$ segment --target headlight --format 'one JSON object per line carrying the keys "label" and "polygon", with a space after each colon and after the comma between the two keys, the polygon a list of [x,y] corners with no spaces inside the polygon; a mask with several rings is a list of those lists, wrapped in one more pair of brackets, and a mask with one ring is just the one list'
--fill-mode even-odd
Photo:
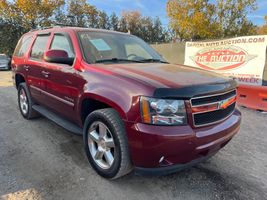
{"label": "headlight", "polygon": [[182,100],[178,100],[160,99],[145,97],[141,97],[140,99],[141,113],[143,122],[146,123],[158,125],[183,125],[187,123],[186,111],[185,108],[184,101]]}

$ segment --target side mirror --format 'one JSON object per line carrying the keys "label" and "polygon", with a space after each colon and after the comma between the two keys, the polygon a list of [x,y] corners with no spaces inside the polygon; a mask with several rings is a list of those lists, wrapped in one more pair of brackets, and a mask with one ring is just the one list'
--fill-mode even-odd
{"label": "side mirror", "polygon": [[44,53],[44,60],[47,62],[54,63],[65,64],[72,65],[74,61],[74,58],[70,58],[68,57],[68,53],[66,51],[62,50],[49,50]]}

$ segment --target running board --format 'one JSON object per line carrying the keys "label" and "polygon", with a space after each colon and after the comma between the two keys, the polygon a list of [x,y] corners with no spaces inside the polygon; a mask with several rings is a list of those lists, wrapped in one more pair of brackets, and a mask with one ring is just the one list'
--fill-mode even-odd
{"label": "running board", "polygon": [[71,132],[78,135],[83,135],[83,129],[73,123],[68,121],[64,119],[58,115],[49,110],[42,106],[38,105],[33,105],[32,108],[39,113],[44,116],[58,125]]}

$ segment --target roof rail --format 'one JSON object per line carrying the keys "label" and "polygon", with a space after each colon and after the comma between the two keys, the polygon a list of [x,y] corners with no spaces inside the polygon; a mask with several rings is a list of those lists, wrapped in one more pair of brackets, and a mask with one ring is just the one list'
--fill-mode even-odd
{"label": "roof rail", "polygon": [[[48,29],[53,28],[58,28],[69,27],[73,27],[74,25],[67,24],[55,23],[56,24],[51,24],[53,25],[45,27],[41,27],[33,29],[32,29],[28,32],[34,32],[35,31]],[[77,27],[81,27],[85,28],[87,27],[79,26]]]}
{"label": "roof rail", "polygon": [[28,32],[34,32],[35,31],[48,29],[56,27],[54,26],[48,26],[46,27],[41,27],[33,29],[32,29]]}
{"label": "roof rail", "polygon": [[68,27],[72,26],[73,25],[59,24],[61,23],[56,23],[50,26],[45,27],[41,27],[33,29],[32,29],[28,32],[32,32],[35,31],[48,29],[53,28]]}
{"label": "roof rail", "polygon": [[65,24],[59,23],[55,23],[54,26],[59,27],[71,27],[75,25]]}

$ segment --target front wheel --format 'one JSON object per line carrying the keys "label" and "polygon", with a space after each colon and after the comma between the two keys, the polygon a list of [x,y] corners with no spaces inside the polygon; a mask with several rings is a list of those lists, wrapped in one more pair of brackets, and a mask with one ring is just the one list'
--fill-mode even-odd
{"label": "front wheel", "polygon": [[98,174],[105,178],[114,179],[118,178],[130,172],[132,168],[128,148],[128,142],[126,132],[122,121],[118,113],[113,109],[110,108],[98,110],[93,112],[86,118],[84,126],[84,141],[85,151],[89,161],[91,165]]}

